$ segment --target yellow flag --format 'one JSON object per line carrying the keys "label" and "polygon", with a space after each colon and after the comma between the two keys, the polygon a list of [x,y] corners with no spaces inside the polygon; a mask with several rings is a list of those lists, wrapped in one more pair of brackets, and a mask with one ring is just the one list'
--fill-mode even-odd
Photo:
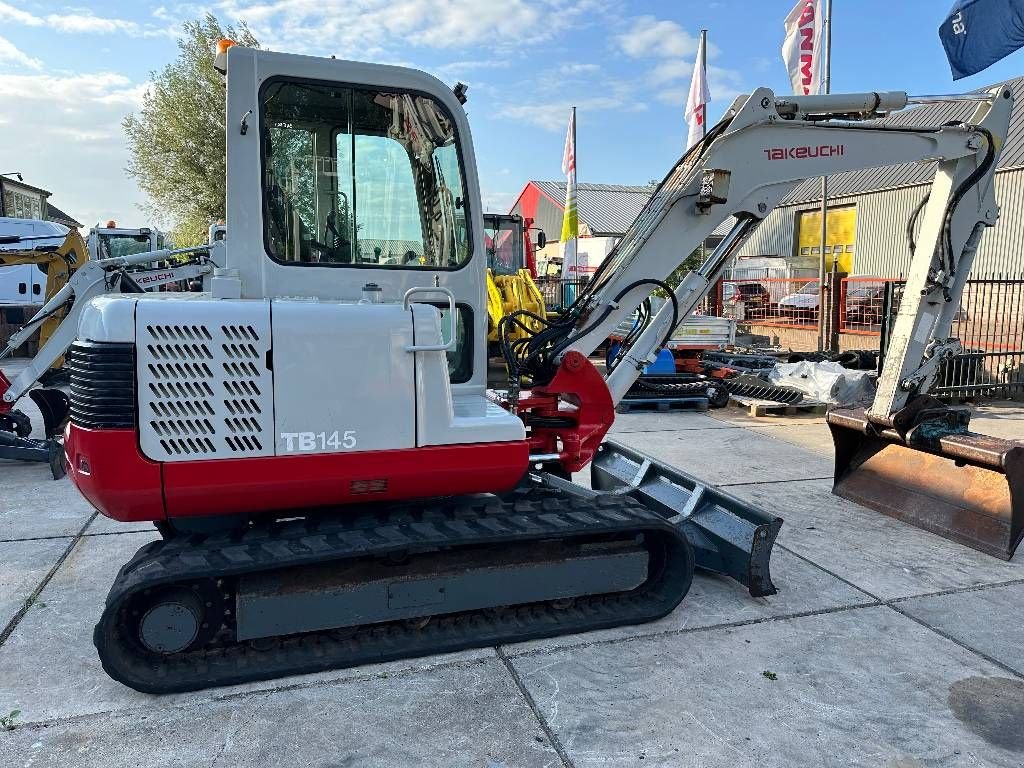
{"label": "yellow flag", "polygon": [[562,171],[566,176],[567,184],[561,236],[560,240],[563,246],[563,277],[570,278],[577,277],[576,240],[578,233],[578,221],[576,193],[575,106],[572,111],[567,132],[562,162]]}

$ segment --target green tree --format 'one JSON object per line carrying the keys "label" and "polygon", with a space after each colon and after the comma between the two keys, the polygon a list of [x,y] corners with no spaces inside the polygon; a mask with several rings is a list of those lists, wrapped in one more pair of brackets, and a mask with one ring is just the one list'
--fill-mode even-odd
{"label": "green tree", "polygon": [[209,223],[225,218],[225,90],[222,76],[213,68],[216,43],[223,38],[229,38],[246,47],[260,47],[258,42],[243,21],[235,27],[223,27],[211,13],[204,18],[184,23],[177,59],[160,71],[151,73],[152,85],[145,95],[139,114],[126,117],[123,122],[131,158],[127,170],[147,195],[154,210],[173,221],[172,240],[178,248],[205,242]]}

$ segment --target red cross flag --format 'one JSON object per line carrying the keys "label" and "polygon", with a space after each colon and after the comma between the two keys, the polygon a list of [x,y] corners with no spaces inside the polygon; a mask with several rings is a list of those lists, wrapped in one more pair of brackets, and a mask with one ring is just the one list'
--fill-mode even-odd
{"label": "red cross flag", "polygon": [[702,31],[700,38],[689,94],[685,110],[685,117],[688,127],[687,150],[705,136],[707,128],[706,123],[706,111],[707,105],[711,98],[707,78],[706,55],[706,31]]}

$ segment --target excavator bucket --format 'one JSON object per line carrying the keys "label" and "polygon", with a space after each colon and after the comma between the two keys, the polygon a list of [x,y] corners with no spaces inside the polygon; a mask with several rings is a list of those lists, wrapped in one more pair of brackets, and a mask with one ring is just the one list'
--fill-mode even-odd
{"label": "excavator bucket", "polygon": [[670,522],[680,526],[693,547],[696,567],[731,577],[746,586],[752,596],[759,597],[777,593],[770,574],[771,550],[783,522],[781,518],[762,511],[722,490],[706,484],[686,473],[613,441],[604,441],[591,464],[591,483],[594,490],[628,494],[663,515]]}
{"label": "excavator bucket", "polygon": [[1006,561],[1012,557],[1024,533],[1024,442],[1004,440],[967,431],[965,420],[961,431],[949,431],[949,422],[920,424],[901,435],[896,429],[882,429],[869,421],[862,408],[838,408],[828,412],[827,419],[835,447],[834,494]]}

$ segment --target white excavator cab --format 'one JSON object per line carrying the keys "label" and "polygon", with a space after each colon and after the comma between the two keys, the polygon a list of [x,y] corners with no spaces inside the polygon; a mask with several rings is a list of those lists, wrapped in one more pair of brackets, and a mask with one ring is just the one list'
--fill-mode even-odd
{"label": "white excavator cab", "polygon": [[155,251],[163,247],[162,237],[158,231],[147,227],[139,228],[129,228],[117,227],[116,223],[112,221],[103,227],[94,227],[90,229],[87,239],[87,244],[91,258],[96,260],[126,256]]}

